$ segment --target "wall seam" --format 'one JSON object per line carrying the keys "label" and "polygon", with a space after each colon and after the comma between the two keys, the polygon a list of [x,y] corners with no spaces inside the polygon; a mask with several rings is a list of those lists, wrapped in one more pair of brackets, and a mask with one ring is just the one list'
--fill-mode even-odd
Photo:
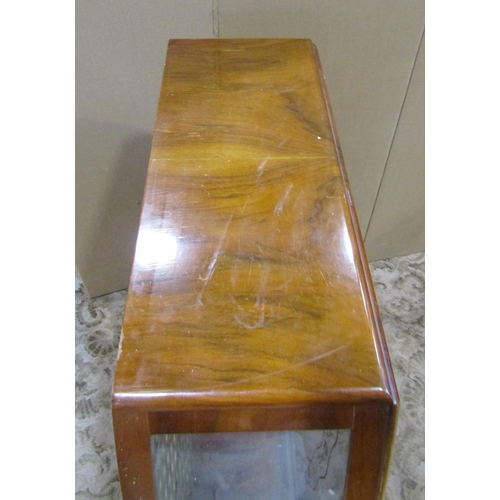
{"label": "wall seam", "polygon": [[215,38],[219,38],[219,5],[218,0],[212,0],[212,21],[213,35]]}
{"label": "wall seam", "polygon": [[412,67],[401,106],[398,116],[389,148],[384,167],[374,202],[368,223],[367,228],[365,232],[363,240],[366,242],[369,232],[372,220],[375,210],[388,164],[399,125],[405,103],[410,85],[412,79],[418,56],[421,50],[423,40],[425,32],[425,26],[424,26],[420,39],[418,47],[415,55]]}

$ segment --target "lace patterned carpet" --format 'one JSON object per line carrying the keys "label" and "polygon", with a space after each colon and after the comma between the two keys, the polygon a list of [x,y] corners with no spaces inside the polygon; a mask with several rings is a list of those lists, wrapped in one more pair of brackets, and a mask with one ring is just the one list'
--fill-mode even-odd
{"label": "lace patterned carpet", "polygon": [[[401,401],[397,432],[386,492],[385,500],[424,500],[424,287],[425,255],[420,253],[376,262],[370,264],[382,319],[394,369]],[[122,291],[89,300],[77,275],[75,282],[76,335],[76,420],[76,499],[83,500],[101,499],[110,500],[121,500],[121,494],[117,470],[112,426],[110,398],[114,366],[120,335],[126,292]]]}

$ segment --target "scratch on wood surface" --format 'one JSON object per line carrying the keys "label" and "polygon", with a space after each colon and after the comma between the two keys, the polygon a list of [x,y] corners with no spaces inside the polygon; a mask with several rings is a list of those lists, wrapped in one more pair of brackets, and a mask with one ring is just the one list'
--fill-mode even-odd
{"label": "scratch on wood surface", "polygon": [[293,183],[291,183],[287,188],[284,195],[280,199],[275,207],[274,212],[273,211],[274,216],[278,216],[282,214],[283,210],[283,206],[289,194],[293,187]]}
{"label": "scratch on wood surface", "polygon": [[228,228],[232,220],[233,215],[231,214],[221,235],[216,249],[212,256],[212,258],[203,278],[199,277],[203,283],[203,286],[197,297],[197,305],[201,306],[203,304],[202,300],[201,300],[206,287],[214,272],[217,260],[218,260],[222,246],[225,240]]}
{"label": "scratch on wood surface", "polygon": [[218,385],[212,387],[212,389],[240,384],[254,381],[256,380],[268,378],[294,369],[298,367],[306,365],[311,364],[322,359],[330,356],[348,347],[348,345],[344,345],[337,348],[331,350],[327,352],[311,358],[299,363],[295,364],[292,366],[271,372],[269,373],[247,378],[241,380]]}

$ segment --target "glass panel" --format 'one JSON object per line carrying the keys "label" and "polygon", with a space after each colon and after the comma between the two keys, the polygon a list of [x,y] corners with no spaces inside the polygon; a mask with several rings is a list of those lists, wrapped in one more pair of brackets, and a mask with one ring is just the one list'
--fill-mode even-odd
{"label": "glass panel", "polygon": [[151,445],[158,500],[305,500],[342,499],[348,459],[350,430],[318,430],[314,431],[261,432],[235,433],[151,435]]}

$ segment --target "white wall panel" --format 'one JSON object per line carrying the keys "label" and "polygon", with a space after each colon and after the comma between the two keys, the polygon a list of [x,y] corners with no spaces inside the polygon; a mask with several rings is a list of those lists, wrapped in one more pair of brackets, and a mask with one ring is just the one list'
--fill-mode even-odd
{"label": "white wall panel", "polygon": [[368,259],[375,260],[425,251],[425,154],[425,116],[423,103],[425,96],[425,40],[423,39],[417,58],[397,129],[365,241]]}

